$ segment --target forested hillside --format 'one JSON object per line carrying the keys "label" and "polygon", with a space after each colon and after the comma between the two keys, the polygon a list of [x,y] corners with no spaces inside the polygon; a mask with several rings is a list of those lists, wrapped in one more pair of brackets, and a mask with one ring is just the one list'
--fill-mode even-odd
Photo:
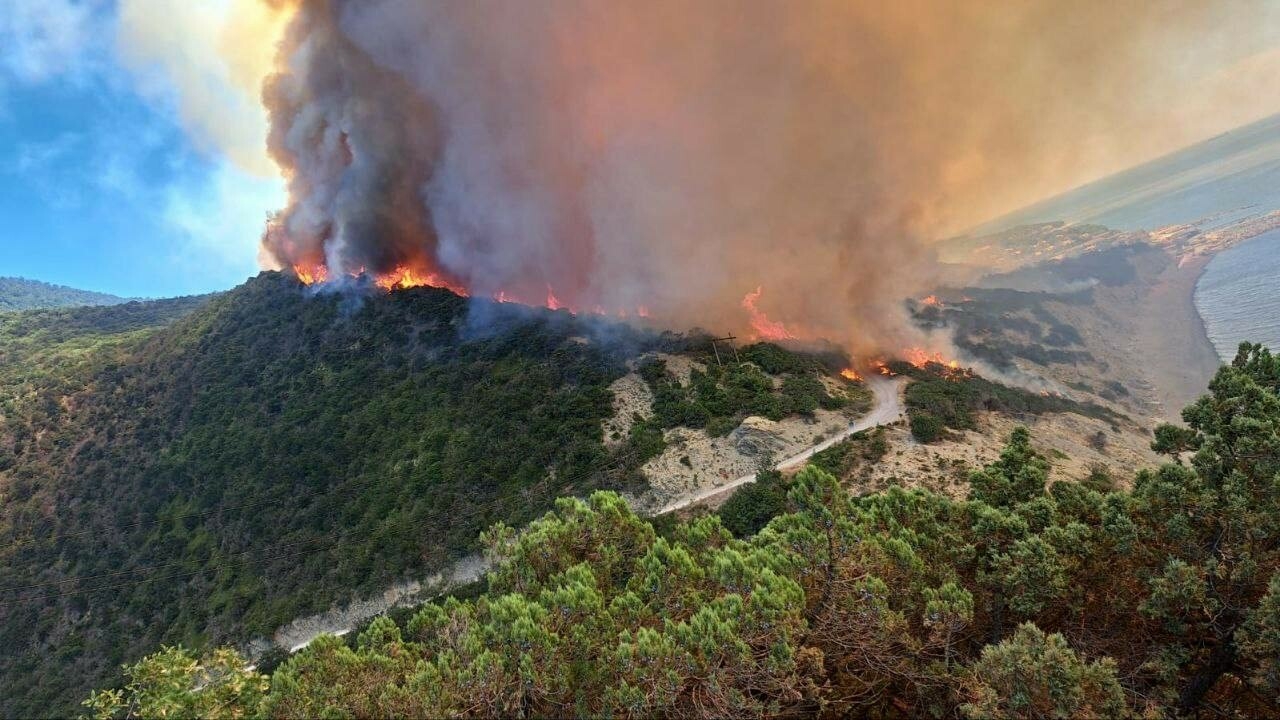
{"label": "forested hillside", "polygon": [[[557,497],[644,486],[640,464],[663,449],[662,427],[708,420],[687,412],[633,424],[630,436],[606,450],[601,423],[613,413],[611,384],[644,351],[689,352],[689,340],[554,311],[461,298],[442,289],[317,294],[278,272],[265,274],[213,299],[0,315],[0,380],[7,390],[0,436],[0,684],[0,715],[69,714],[88,688],[118,679],[120,666],[165,643],[241,642],[336,602],[380,592],[398,579],[422,576],[479,549],[478,533],[497,520],[519,527],[550,509]],[[803,377],[818,366],[773,346],[743,350],[782,363],[767,370],[713,368],[683,403],[730,427],[760,407],[782,417],[836,401]],[[159,320],[202,306],[164,328]]]}
{"label": "forested hillside", "polygon": [[127,302],[126,299],[103,293],[81,290],[22,278],[0,277],[0,312],[19,310],[81,306],[99,306],[112,305]]}
{"label": "forested hillside", "polygon": [[[162,641],[194,643],[269,631],[298,615],[326,608],[336,598],[377,591],[406,573],[434,567],[473,548],[478,531],[498,518],[519,524],[546,510],[554,497],[606,482],[595,471],[607,464],[599,425],[612,410],[607,385],[623,371],[622,360],[638,337],[615,336],[610,343],[588,341],[589,331],[567,315],[494,307],[495,333],[467,323],[466,300],[444,291],[424,289],[366,298],[311,294],[285,275],[265,274],[161,331],[131,338],[105,359],[90,346],[53,354],[44,377],[28,377],[29,358],[3,365],[24,388],[4,417],[1,536],[11,540],[0,549],[0,648],[1,715],[71,712],[80,689]],[[44,347],[41,336],[74,335],[80,313],[22,316],[4,319],[31,346]]]}
{"label": "forested hillside", "polygon": [[1034,450],[1025,428],[1014,431],[1000,459],[973,474],[967,500],[899,488],[853,498],[823,469],[811,465],[791,480],[767,480],[783,497],[736,504],[732,514],[772,509],[777,515],[755,534],[736,538],[717,515],[659,527],[635,516],[612,492],[559,501],[554,511],[520,531],[499,523],[483,535],[494,569],[479,597],[432,603],[399,620],[380,616],[354,638],[323,637],[265,676],[225,649],[201,656],[171,647],[129,668],[129,687],[97,693],[87,703],[98,716],[442,717],[729,717],[758,716],[1042,718],[1143,717],[1275,717],[1280,709],[1280,359],[1257,347],[1244,346],[1233,364],[1220,370],[1207,395],[1185,411],[1186,426],[1160,426],[1153,446],[1170,461],[1140,473],[1131,491],[1047,481],[1049,461]]}

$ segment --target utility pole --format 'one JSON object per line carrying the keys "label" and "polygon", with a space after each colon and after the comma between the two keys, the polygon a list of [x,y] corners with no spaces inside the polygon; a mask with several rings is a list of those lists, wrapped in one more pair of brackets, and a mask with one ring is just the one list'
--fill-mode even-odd
{"label": "utility pole", "polygon": [[734,355],[734,362],[739,364],[740,360],[734,342],[737,338],[731,334],[724,337],[718,338],[712,338],[711,342],[718,366],[724,367],[718,351],[717,342],[727,342],[732,350]]}

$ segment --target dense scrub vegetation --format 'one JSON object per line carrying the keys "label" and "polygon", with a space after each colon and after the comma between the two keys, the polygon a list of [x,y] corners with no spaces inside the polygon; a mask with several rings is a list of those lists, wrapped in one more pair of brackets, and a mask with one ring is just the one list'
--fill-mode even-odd
{"label": "dense scrub vegetation", "polygon": [[0,312],[34,309],[79,306],[102,306],[123,303],[127,300],[109,294],[80,290],[22,278],[0,277]]}
{"label": "dense scrub vegetation", "polygon": [[883,427],[876,427],[855,433],[844,440],[818,452],[810,459],[810,463],[838,478],[847,477],[852,470],[861,465],[872,465],[880,461],[889,450]]}
{"label": "dense scrub vegetation", "polygon": [[[189,314],[209,301],[209,296],[140,303],[135,302],[113,306],[29,311],[21,313],[0,313],[0,473],[10,471],[17,461],[16,454],[27,448],[36,434],[60,421],[70,410],[59,400],[82,388],[87,379],[104,375],[129,360],[135,347],[156,331]],[[27,451],[28,459],[34,459],[34,451]]]}
{"label": "dense scrub vegetation", "polygon": [[906,363],[897,362],[889,364],[893,372],[911,376],[912,381],[904,392],[910,428],[914,438],[926,443],[944,439],[948,430],[976,429],[979,411],[998,411],[1011,414],[1034,415],[1069,412],[1114,423],[1122,417],[1110,409],[1096,404],[1079,402],[1056,394],[1040,393],[1001,384],[964,371],[958,371],[936,363],[929,363],[920,368]]}
{"label": "dense scrub vegetation", "polygon": [[[285,275],[266,274],[158,331],[127,331],[147,324],[132,315],[167,312],[165,303],[0,316],[4,381],[22,389],[7,401],[0,447],[0,538],[0,686],[0,716],[73,712],[74,697],[156,643],[245,639],[354,594],[378,593],[393,581],[476,551],[477,532],[498,519],[521,524],[547,510],[555,497],[632,483],[625,458],[610,455],[602,444],[601,421],[613,412],[609,383],[625,372],[624,359],[662,339],[615,328],[609,341],[569,314],[487,304],[488,322],[474,323],[470,302],[444,291],[424,289],[359,298],[309,293]],[[106,328],[108,340],[85,330]],[[106,356],[97,345],[117,343]]]}
{"label": "dense scrub vegetation", "polygon": [[678,427],[703,428],[713,437],[728,434],[747,416],[755,414],[775,421],[791,415],[812,416],[819,408],[830,410],[847,408],[853,413],[864,412],[871,404],[871,393],[860,383],[842,381],[842,387],[830,391],[818,377],[831,370],[819,358],[789,351],[773,343],[756,343],[738,350],[740,361],[724,365],[708,363],[704,370],[692,369],[688,383],[681,383],[661,359],[651,358],[639,366],[638,371],[654,393],[654,417],[647,423],[658,429]]}
{"label": "dense scrub vegetation", "polygon": [[268,678],[224,650],[202,654],[171,647],[129,668],[127,686],[94,694],[86,705],[99,716],[518,716],[711,717],[761,715],[967,717],[1276,716],[1280,705],[1280,358],[1247,345],[1184,416],[1187,427],[1161,426],[1154,444],[1171,462],[1140,473],[1132,491],[1101,492],[1073,482],[1046,486],[1048,462],[1033,451],[1026,430],[1015,431],[999,460],[975,473],[967,501],[898,488],[853,499],[823,469],[811,465],[786,484],[786,508],[753,536],[737,540],[718,516],[705,516],[658,533],[611,492],[558,501],[555,509],[520,532],[498,523],[483,535],[494,568],[481,597],[426,605],[403,623],[380,617],[350,643],[326,637],[285,661]]}
{"label": "dense scrub vegetation", "polygon": [[[77,696],[118,676],[118,667],[165,642],[199,645],[245,639],[352,597],[367,597],[406,577],[419,577],[479,550],[478,533],[497,520],[521,526],[551,508],[556,497],[642,486],[639,465],[662,448],[662,430],[641,422],[614,452],[603,445],[602,421],[613,413],[609,384],[627,371],[627,362],[651,351],[688,352],[692,341],[554,312],[461,298],[430,288],[364,296],[309,292],[284,275],[268,273],[220,297],[0,315],[0,639],[0,716],[71,715]],[[734,414],[740,397],[724,376],[762,378],[787,412],[800,411],[813,383],[774,391],[772,376],[747,365],[714,370]],[[793,385],[814,361],[775,347],[760,356]]]}

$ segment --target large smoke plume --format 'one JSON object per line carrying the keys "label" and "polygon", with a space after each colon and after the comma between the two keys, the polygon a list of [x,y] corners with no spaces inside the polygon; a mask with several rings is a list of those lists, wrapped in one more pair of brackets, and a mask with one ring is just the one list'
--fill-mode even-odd
{"label": "large smoke plume", "polygon": [[269,227],[263,248],[282,265],[326,265],[332,275],[409,267],[478,293],[541,301],[550,288],[564,304],[612,311],[642,307],[668,323],[749,330],[741,299],[761,287],[754,304],[800,334],[829,337],[859,352],[900,341],[900,299],[928,285],[926,240],[1062,186],[1062,179],[1105,168],[1108,156],[1132,158],[1133,146],[1168,134],[1139,127],[1169,120],[1155,113],[1184,82],[1195,57],[1187,53],[1197,27],[1230,31],[1235,45],[1210,44],[1218,64],[1250,46],[1249,25],[1207,3],[901,2],[698,0],[502,2],[424,2],[420,0],[270,0],[294,11],[263,95],[271,118],[270,152],[286,174],[291,202]]}

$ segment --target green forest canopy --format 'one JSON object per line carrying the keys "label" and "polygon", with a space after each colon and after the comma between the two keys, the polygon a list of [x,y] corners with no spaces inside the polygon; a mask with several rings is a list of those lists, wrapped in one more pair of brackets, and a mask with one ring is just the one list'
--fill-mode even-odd
{"label": "green forest canopy", "polygon": [[688,386],[660,377],[666,397],[682,411],[634,427],[614,450],[603,445],[602,422],[614,413],[610,383],[627,371],[626,362],[653,350],[696,354],[693,340],[550,311],[466,299],[428,287],[392,293],[315,293],[282,274],[268,273],[218,297],[0,314],[0,648],[0,716],[74,715],[79,697],[119,676],[119,667],[166,643],[203,647],[266,634],[296,618],[436,570],[479,549],[478,533],[498,520],[520,527],[552,508],[556,497],[643,486],[640,464],[663,448],[663,428],[705,417],[731,429],[747,413],[766,410],[779,417],[866,399],[854,384],[832,396],[815,378],[818,362],[771,345],[742,348],[744,357],[762,364],[710,368]]}
{"label": "green forest canopy", "polygon": [[999,459],[975,473],[965,501],[902,487],[854,499],[818,466],[805,469],[788,483],[784,512],[747,539],[735,539],[716,516],[701,517],[660,533],[611,492],[557,501],[555,509],[520,531],[499,522],[482,535],[493,569],[479,598],[427,604],[402,623],[378,617],[350,643],[324,636],[265,676],[226,649],[202,655],[170,647],[128,668],[128,685],[94,693],[85,704],[96,715],[259,716],[528,716],[711,717],[753,715],[1044,717],[1186,716],[1205,710],[1228,716],[1276,716],[1280,708],[1280,358],[1245,344],[1232,364],[1219,370],[1206,395],[1184,411],[1185,427],[1160,426],[1154,445],[1170,462],[1140,473],[1132,490],[1102,493],[1069,481],[1046,486],[1048,462],[1034,451],[1024,428],[1014,432]]}

